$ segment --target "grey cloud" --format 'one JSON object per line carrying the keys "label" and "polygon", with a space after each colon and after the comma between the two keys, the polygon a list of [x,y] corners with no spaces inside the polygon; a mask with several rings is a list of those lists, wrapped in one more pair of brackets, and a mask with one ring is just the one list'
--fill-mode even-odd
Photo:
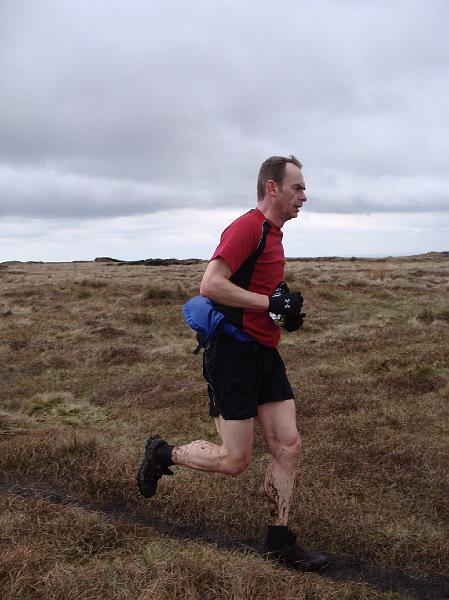
{"label": "grey cloud", "polygon": [[361,3],[354,0],[303,2],[292,1],[226,2],[106,1],[63,3],[47,0],[37,3],[4,0],[1,7],[0,104],[0,213],[4,215],[86,218],[147,213],[184,206],[211,207],[253,203],[257,166],[268,154],[295,152],[303,160],[310,194],[316,210],[332,212],[406,211],[441,210],[448,207],[446,157],[449,153],[447,108],[449,52],[446,30],[449,6],[444,0]]}
{"label": "grey cloud", "polygon": [[327,172],[310,178],[312,182],[311,202],[308,208],[315,212],[327,212],[352,214],[361,213],[396,212],[402,213],[439,212],[449,210],[449,177],[439,180],[419,176],[401,177],[385,175],[380,175],[375,179],[357,175],[332,172]]}
{"label": "grey cloud", "polygon": [[97,178],[39,170],[14,170],[10,168],[0,168],[0,217],[27,216],[34,218],[67,218],[76,219],[87,218],[91,219],[146,214],[188,207],[203,208],[212,208],[226,205],[245,206],[249,201],[240,193],[226,196],[226,203],[221,196],[211,198],[208,189],[197,186],[191,189],[183,189],[177,184],[166,182],[162,184]]}
{"label": "grey cloud", "polygon": [[[17,216],[53,219],[102,219],[112,217],[148,214],[187,207],[201,209],[231,207],[251,208],[254,204],[254,193],[249,187],[239,190],[219,189],[213,195],[208,185],[183,188],[178,181],[160,183],[128,181],[64,174],[42,170],[17,170],[2,168],[0,172],[0,217]],[[311,170],[307,178],[308,210],[315,212],[350,213],[400,212],[431,212],[449,210],[449,180],[436,180],[419,176],[409,177],[379,176],[375,181],[366,176],[328,170],[315,171]]]}

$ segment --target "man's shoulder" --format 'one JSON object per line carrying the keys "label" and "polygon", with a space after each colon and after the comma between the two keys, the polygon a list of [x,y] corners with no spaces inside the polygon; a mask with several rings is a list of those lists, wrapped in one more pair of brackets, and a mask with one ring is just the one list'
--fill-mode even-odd
{"label": "man's shoulder", "polygon": [[234,230],[245,229],[249,231],[257,231],[261,229],[264,221],[264,216],[255,209],[251,209],[251,210],[247,212],[240,216],[230,223],[226,230]]}
{"label": "man's shoulder", "polygon": [[262,219],[253,210],[242,215],[236,219],[222,232],[219,244],[214,253],[212,259],[220,256],[228,262],[234,272],[240,265],[257,247],[263,233],[263,223],[264,219],[262,214]]}

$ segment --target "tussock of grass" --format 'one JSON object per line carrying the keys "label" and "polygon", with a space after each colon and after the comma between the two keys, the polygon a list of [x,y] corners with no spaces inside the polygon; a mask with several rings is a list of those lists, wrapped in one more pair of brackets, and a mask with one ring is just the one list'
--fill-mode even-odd
{"label": "tussock of grass", "polygon": [[2,412],[0,412],[0,431],[4,431],[10,428],[11,427],[11,423],[10,419],[8,415]]}
{"label": "tussock of grass", "polygon": [[99,352],[99,362],[104,364],[119,365],[131,365],[144,360],[144,355],[140,348],[136,346],[118,346],[104,349]]}
{"label": "tussock of grass", "polygon": [[26,431],[23,427],[24,423],[22,418],[18,415],[14,413],[6,411],[0,410],[0,440],[2,436],[12,435]]}
{"label": "tussock of grass", "polygon": [[79,283],[80,286],[90,288],[97,289],[104,288],[108,286],[108,283],[102,280],[96,279],[88,279],[84,278],[86,279],[82,279]]}
{"label": "tussock of grass", "polygon": [[113,338],[122,336],[126,334],[126,332],[122,330],[116,328],[110,325],[105,325],[107,326],[97,328],[92,331],[92,333],[100,337],[105,338]]}
{"label": "tussock of grass", "polygon": [[189,296],[187,292],[181,287],[175,289],[157,286],[153,285],[145,289],[143,293],[141,298],[142,302],[151,301],[158,301],[161,303],[165,303],[169,304],[173,302],[184,302]]}
{"label": "tussock of grass", "polygon": [[140,325],[150,325],[153,321],[153,317],[151,314],[144,312],[136,312],[129,315],[128,318],[129,321]]}
{"label": "tussock of grass", "polygon": [[341,294],[336,293],[335,291],[325,290],[319,290],[317,293],[318,297],[331,302],[335,302],[341,299]]}
{"label": "tussock of grass", "polygon": [[9,346],[12,351],[15,352],[22,349],[27,347],[29,343],[28,340],[22,339],[18,340],[13,340],[9,342]]}
{"label": "tussock of grass", "polygon": [[142,409],[146,408],[152,411],[156,409],[166,409],[168,404],[174,407],[188,407],[194,405],[196,399],[202,395],[204,389],[204,385],[199,376],[194,377],[187,369],[173,371],[154,369],[153,372],[121,377],[121,381],[110,384],[107,380],[98,385],[90,399],[93,404],[103,406],[110,404],[114,405],[118,402],[125,402],[127,398],[132,398],[131,405],[139,410],[138,414],[142,415]]}
{"label": "tussock of grass", "polygon": [[38,394],[33,398],[24,407],[24,412],[40,421],[55,421],[71,425],[84,425],[96,423],[102,421],[104,417],[100,410],[92,406],[85,402],[77,401],[70,392],[49,392]]}
{"label": "tussock of grass", "polygon": [[44,431],[35,430],[27,432],[27,434],[8,439],[3,444],[3,451],[0,455],[0,465],[6,474],[9,471],[15,471],[32,479],[39,480],[42,476],[45,481],[52,482],[51,475],[58,472],[58,466],[63,466],[61,461],[72,456],[77,460],[81,457],[91,456],[95,453],[99,443],[99,438],[93,433],[66,431],[58,429]]}
{"label": "tussock of grass", "polygon": [[26,287],[10,288],[2,292],[2,296],[16,299],[21,300],[37,296],[42,296],[43,292],[41,288],[37,286],[33,287]]}
{"label": "tussock of grass", "polygon": [[375,280],[379,280],[382,282],[387,278],[390,276],[390,272],[386,269],[371,269],[369,273],[370,279]]}
{"label": "tussock of grass", "polygon": [[69,358],[56,354],[51,354],[46,356],[42,359],[33,363],[36,367],[40,367],[45,370],[46,369],[68,369],[72,364]]}
{"label": "tussock of grass", "polygon": [[449,307],[448,307],[441,310],[437,313],[437,319],[449,322]]}
{"label": "tussock of grass", "polygon": [[420,321],[424,323],[428,324],[432,323],[435,319],[435,316],[432,310],[428,308],[424,308],[426,309],[423,309],[418,313],[416,318]]}
{"label": "tussock of grass", "polygon": [[414,370],[404,374],[395,374],[387,375],[384,379],[384,384],[397,394],[423,394],[435,391],[443,387],[447,384],[446,378],[434,374],[432,370],[423,368],[421,369]]}
{"label": "tussock of grass", "polygon": [[350,279],[344,286],[350,289],[359,288],[364,288],[370,285],[367,281],[360,279]]}

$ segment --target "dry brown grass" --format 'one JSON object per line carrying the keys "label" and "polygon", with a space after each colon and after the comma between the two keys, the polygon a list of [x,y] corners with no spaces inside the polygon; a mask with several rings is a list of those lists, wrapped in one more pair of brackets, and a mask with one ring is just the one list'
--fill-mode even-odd
{"label": "dry brown grass", "polygon": [[[256,435],[253,463],[245,474],[235,479],[177,469],[175,477],[164,479],[155,498],[148,502],[138,495],[134,480],[147,434],[157,431],[176,444],[196,438],[217,439],[208,415],[199,357],[193,356],[194,335],[183,323],[180,308],[185,298],[197,292],[204,265],[134,266],[105,263],[70,264],[10,264],[1,270],[0,315],[0,481],[59,490],[90,505],[120,508],[130,514],[143,514],[190,527],[210,528],[230,537],[260,539],[264,534],[267,510],[260,489],[268,457],[260,434]],[[304,544],[341,557],[353,556],[374,566],[432,576],[446,574],[449,561],[449,526],[447,460],[449,437],[449,395],[448,258],[434,256],[378,261],[359,260],[288,261],[286,278],[291,288],[300,288],[305,297],[306,324],[301,331],[284,336],[281,349],[297,394],[298,421],[305,442],[291,524],[300,531]],[[229,598],[248,599],[406,598],[405,594],[381,594],[366,584],[336,582],[319,576],[293,573],[254,556],[167,538],[149,528],[107,520],[100,514],[39,500],[2,494],[0,590],[6,600],[45,598],[63,599]]]}
{"label": "dry brown grass", "polygon": [[312,575],[299,577],[293,573],[280,569],[257,556],[221,550],[188,541],[178,542],[150,532],[147,528],[113,522],[106,522],[95,514],[69,507],[55,507],[47,502],[6,497],[1,499],[0,531],[5,545],[0,568],[0,579],[5,597],[26,600],[45,598],[56,600],[95,598],[122,600],[133,598],[141,600],[204,599],[227,599],[238,600],[245,598],[260,600],[267,598],[287,600],[375,599],[386,597],[372,591],[365,591],[362,585],[337,583],[330,589],[326,581]]}

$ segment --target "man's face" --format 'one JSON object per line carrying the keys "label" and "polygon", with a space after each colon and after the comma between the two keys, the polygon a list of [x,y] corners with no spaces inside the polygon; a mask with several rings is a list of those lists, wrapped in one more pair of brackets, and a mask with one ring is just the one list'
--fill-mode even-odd
{"label": "man's face", "polygon": [[307,200],[305,192],[305,184],[302,172],[297,166],[292,163],[287,163],[285,170],[285,175],[281,186],[277,186],[276,208],[280,216],[286,221],[297,217],[302,206]]}

